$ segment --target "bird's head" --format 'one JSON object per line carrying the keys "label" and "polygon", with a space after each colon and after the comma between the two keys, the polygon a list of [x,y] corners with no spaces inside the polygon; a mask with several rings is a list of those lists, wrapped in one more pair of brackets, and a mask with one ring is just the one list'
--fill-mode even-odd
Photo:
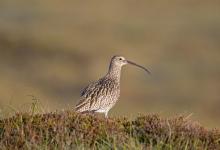
{"label": "bird's head", "polygon": [[133,62],[126,59],[122,56],[121,56],[115,55],[117,56],[113,56],[111,60],[111,63],[121,67],[127,64],[130,64],[140,68],[143,69],[150,74],[150,71],[144,67]]}
{"label": "bird's head", "polygon": [[122,56],[115,55],[117,56],[113,56],[111,62],[112,63],[118,66],[123,66],[127,64],[127,63],[126,59]]}

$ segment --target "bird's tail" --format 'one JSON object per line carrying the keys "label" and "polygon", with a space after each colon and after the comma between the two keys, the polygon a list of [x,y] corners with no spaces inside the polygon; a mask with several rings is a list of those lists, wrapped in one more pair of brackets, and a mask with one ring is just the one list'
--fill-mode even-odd
{"label": "bird's tail", "polygon": [[85,108],[85,105],[77,105],[75,108],[75,112],[83,114],[92,113],[92,114],[96,112],[96,110],[90,110]]}
{"label": "bird's tail", "polygon": [[82,107],[84,106],[78,106],[78,105],[73,109],[77,112],[83,112],[83,111]]}
{"label": "bird's tail", "polygon": [[81,99],[77,105],[75,106],[74,110],[77,112],[82,112],[87,111],[87,106],[86,108],[87,105],[86,100],[82,99]]}

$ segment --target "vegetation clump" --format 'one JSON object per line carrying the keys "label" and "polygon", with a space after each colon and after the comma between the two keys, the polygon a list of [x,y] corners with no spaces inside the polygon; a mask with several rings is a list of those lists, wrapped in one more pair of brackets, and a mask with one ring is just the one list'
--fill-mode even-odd
{"label": "vegetation clump", "polygon": [[19,113],[12,117],[0,120],[0,147],[3,149],[92,149],[155,149],[220,149],[220,132],[216,129],[209,130],[194,122],[185,116],[180,116],[172,118],[166,119],[161,118],[159,115],[141,115],[132,121],[131,121],[126,118],[114,118],[106,119],[99,116],[80,114],[73,112],[67,111],[65,112],[58,112],[42,114],[37,114],[35,115],[27,113]]}

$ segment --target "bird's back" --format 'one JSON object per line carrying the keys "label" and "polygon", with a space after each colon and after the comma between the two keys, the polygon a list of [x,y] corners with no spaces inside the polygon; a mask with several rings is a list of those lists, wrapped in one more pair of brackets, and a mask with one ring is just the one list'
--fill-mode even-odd
{"label": "bird's back", "polygon": [[113,79],[106,77],[104,77],[97,81],[90,84],[85,88],[83,90],[81,94],[80,100],[75,109],[76,109],[77,112],[81,112],[94,111],[94,112],[103,111],[107,109],[110,109],[115,103],[118,100],[120,92],[120,83]]}

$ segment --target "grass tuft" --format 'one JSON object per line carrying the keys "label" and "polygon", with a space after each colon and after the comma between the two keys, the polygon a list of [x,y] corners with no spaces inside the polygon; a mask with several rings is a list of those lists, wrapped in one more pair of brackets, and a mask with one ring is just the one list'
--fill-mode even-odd
{"label": "grass tuft", "polygon": [[203,127],[199,124],[190,120],[188,116],[179,116],[165,119],[156,114],[148,115],[140,115],[135,120],[131,121],[126,118],[114,118],[106,119],[100,116],[84,115],[78,114],[74,112],[67,111],[65,112],[58,112],[42,114],[24,113],[18,113],[12,117],[0,120],[0,147],[3,149],[77,149],[143,149],[180,149],[184,150],[191,149],[220,149],[220,132],[216,129],[209,130]]}

